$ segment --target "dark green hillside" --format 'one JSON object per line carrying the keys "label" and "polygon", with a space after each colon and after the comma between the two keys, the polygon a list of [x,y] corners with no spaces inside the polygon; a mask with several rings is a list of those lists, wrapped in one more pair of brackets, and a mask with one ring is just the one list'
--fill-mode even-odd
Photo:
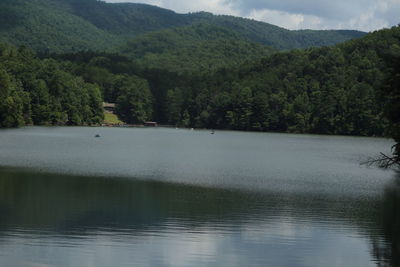
{"label": "dark green hillside", "polygon": [[225,28],[215,26],[207,24],[194,24],[194,25],[154,32],[144,35],[129,42],[127,46],[121,52],[134,60],[137,64],[143,68],[158,69],[180,72],[188,72],[199,71],[208,73],[222,67],[229,66],[238,66],[247,61],[252,61],[261,57],[267,56],[275,52],[275,49],[266,47],[259,44],[250,42],[236,33]]}
{"label": "dark green hillside", "polygon": [[[390,67],[390,62],[393,58],[390,53],[400,46],[400,27],[393,28],[372,33],[361,39],[347,42],[333,47],[315,48],[278,53],[255,64],[250,64],[218,71],[212,76],[206,75],[170,88],[165,96],[166,108],[167,119],[169,123],[199,127],[305,133],[359,135],[381,135],[389,129],[388,125],[395,123],[394,129],[398,129],[398,105],[396,101],[398,97],[396,68]],[[382,89],[389,79],[388,91],[383,94]]]}
{"label": "dark green hillside", "polygon": [[23,45],[39,51],[66,52],[84,50],[93,50],[112,51],[134,36],[164,28],[180,26],[188,24],[190,20],[184,15],[180,15],[168,10],[148,5],[136,4],[110,4],[95,0],[1,0],[0,5],[0,41],[8,42],[18,46]]}
{"label": "dark green hillside", "polygon": [[110,34],[104,31],[99,29],[92,24],[81,18],[70,13],[67,5],[51,0],[2,0],[0,3],[0,40],[9,42],[15,45],[24,45],[38,50],[45,51],[49,50],[55,52],[76,51],[84,49],[105,49],[120,44],[121,40],[117,39]]}
{"label": "dark green hillside", "polygon": [[291,32],[295,37],[296,40],[294,45],[290,47],[290,46],[285,49],[316,47],[329,46],[335,44],[342,43],[349,40],[363,37],[367,33],[358,31],[350,30],[300,30],[296,31]]}
{"label": "dark green hillside", "polygon": [[89,22],[98,28],[106,31],[112,34],[125,37],[133,37],[141,34],[166,28],[183,26],[189,24],[192,20],[187,16],[178,14],[172,11],[154,6],[142,4],[124,3],[115,3],[111,4],[95,0],[56,0],[61,2],[68,3],[72,14],[76,15]]}
{"label": "dark green hillside", "polygon": [[172,28],[187,26],[199,23],[205,23],[232,31],[240,35],[240,39],[247,39],[253,42],[281,49],[302,48],[313,46],[331,45],[354,38],[360,37],[364,34],[356,31],[290,31],[270,24],[247,19],[227,16],[217,16],[207,13],[178,14],[172,11],[148,5],[141,4],[123,3],[113,4],[95,0],[0,0],[0,41],[8,42],[17,46],[24,45],[39,51],[66,52],[84,50],[93,50],[114,51],[128,40],[146,33]]}

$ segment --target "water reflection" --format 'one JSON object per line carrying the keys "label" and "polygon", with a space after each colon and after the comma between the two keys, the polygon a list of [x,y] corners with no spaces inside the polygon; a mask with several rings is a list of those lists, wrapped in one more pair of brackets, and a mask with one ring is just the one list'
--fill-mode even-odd
{"label": "water reflection", "polygon": [[377,195],[366,197],[348,195],[337,197],[332,195],[265,191],[231,190],[126,179],[56,175],[0,168],[0,266],[20,265],[29,266],[35,264],[65,266],[120,266],[136,264],[142,265],[175,266],[205,265],[224,266],[239,265],[304,266],[372,266],[376,264],[384,266],[399,266],[400,188],[399,180],[385,190],[383,197]]}
{"label": "water reflection", "polygon": [[384,242],[376,237],[372,238],[373,248],[373,254],[377,259],[381,266],[400,266],[400,174],[398,174],[396,180],[386,187],[381,205],[381,209],[382,215],[380,215],[382,231]]}

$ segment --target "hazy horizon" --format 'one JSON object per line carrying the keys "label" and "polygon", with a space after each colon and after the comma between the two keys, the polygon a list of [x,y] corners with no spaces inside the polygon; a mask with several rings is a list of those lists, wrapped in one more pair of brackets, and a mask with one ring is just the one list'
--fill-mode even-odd
{"label": "hazy horizon", "polygon": [[400,12],[400,0],[359,0],[349,1],[341,0],[333,2],[324,0],[307,0],[300,2],[296,0],[274,0],[270,1],[256,0],[216,0],[194,1],[170,0],[143,0],[139,1],[131,0],[103,0],[109,3],[117,3],[126,2],[148,4],[172,10],[178,13],[200,12],[201,11],[210,12],[217,15],[230,15],[253,19],[272,24],[291,30],[310,29],[318,30],[337,29],[344,29],[365,31],[367,32],[391,27],[400,23],[398,15]]}

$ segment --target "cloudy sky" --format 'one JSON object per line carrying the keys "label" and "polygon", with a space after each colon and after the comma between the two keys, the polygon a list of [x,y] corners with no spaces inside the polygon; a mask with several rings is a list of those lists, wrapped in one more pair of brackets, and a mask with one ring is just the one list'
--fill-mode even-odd
{"label": "cloudy sky", "polygon": [[207,11],[216,14],[225,14],[246,17],[270,23],[290,29],[356,29],[366,31],[370,31],[399,24],[400,22],[400,0],[105,0],[108,2],[137,2],[150,4],[169,9],[182,13],[201,11]]}

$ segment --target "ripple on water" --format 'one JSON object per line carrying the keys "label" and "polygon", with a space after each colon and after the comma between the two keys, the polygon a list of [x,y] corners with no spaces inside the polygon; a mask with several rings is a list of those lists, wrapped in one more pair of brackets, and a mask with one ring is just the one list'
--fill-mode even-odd
{"label": "ripple on water", "polygon": [[[212,135],[205,131],[191,131],[168,129],[50,128],[34,128],[0,131],[0,166],[12,166],[16,168],[0,168],[0,266],[129,266],[134,265],[155,266],[371,266],[392,260],[390,249],[399,239],[390,225],[400,205],[393,172],[366,168],[358,165],[361,157],[390,149],[391,142],[384,139],[230,132],[222,132]],[[102,138],[92,138],[98,132]]]}

